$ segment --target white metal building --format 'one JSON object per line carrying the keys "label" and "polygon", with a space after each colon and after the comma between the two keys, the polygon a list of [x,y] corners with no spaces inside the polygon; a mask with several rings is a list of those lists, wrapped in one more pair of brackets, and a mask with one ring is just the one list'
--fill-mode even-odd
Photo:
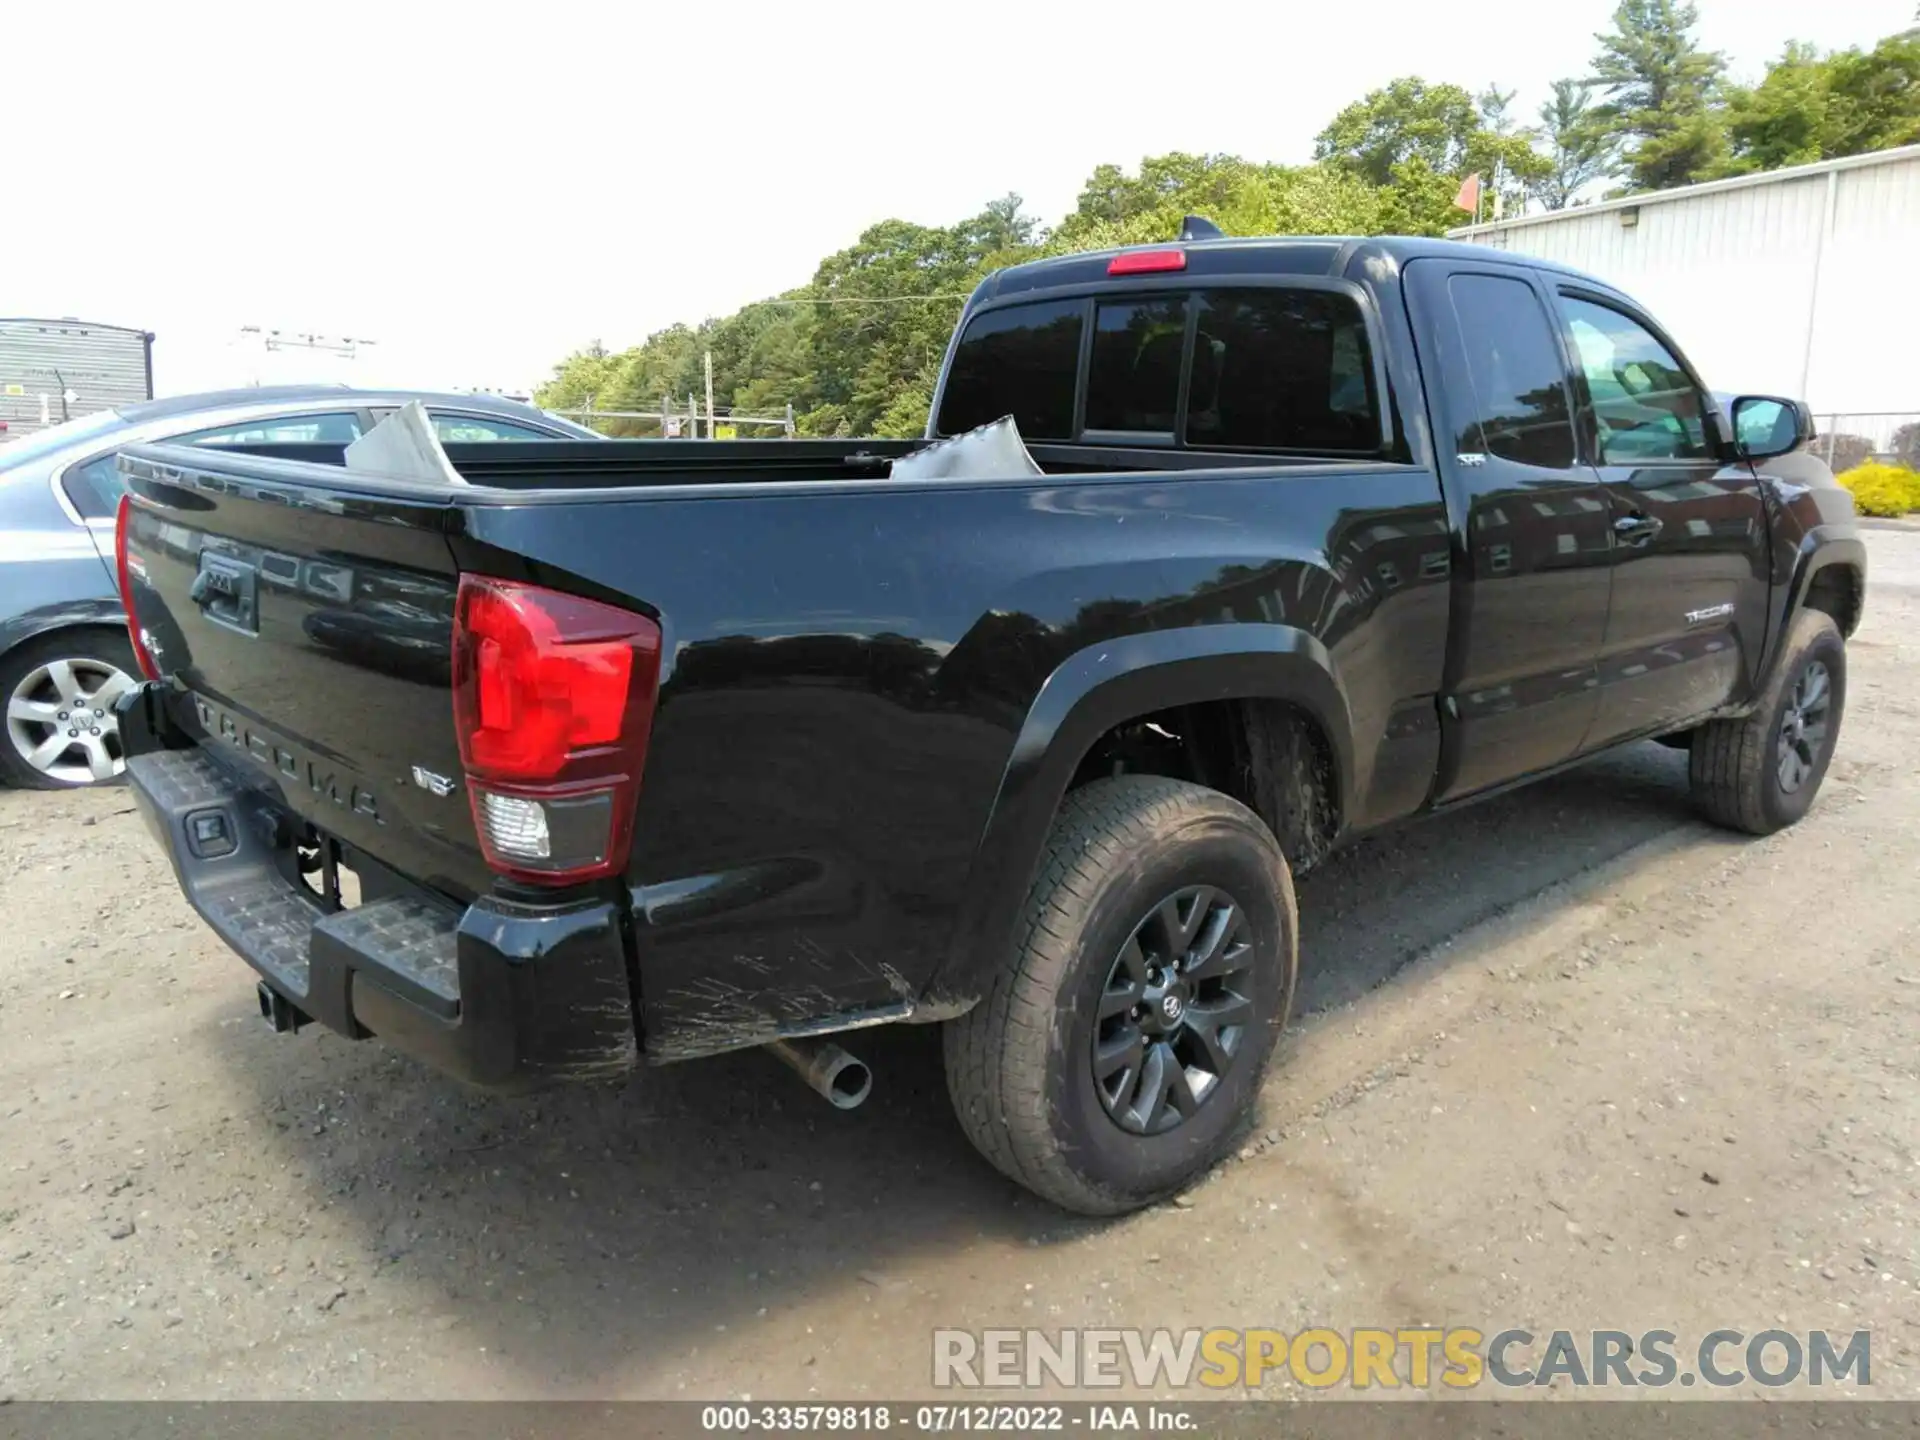
{"label": "white metal building", "polygon": [[1595,274],[1636,298],[1668,327],[1713,389],[1784,394],[1806,399],[1817,413],[1863,433],[1879,432],[1920,414],[1920,145],[1473,226],[1452,233],[1459,238],[1546,258]]}
{"label": "white metal building", "polygon": [[151,332],[69,319],[0,318],[0,444],[70,418],[152,398]]}

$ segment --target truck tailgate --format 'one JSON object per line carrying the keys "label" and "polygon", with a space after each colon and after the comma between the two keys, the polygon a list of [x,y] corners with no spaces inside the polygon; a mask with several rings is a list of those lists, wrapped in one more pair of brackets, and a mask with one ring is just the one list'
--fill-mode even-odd
{"label": "truck tailgate", "polygon": [[127,589],[145,644],[158,668],[184,687],[174,716],[206,749],[321,832],[416,880],[464,900],[483,890],[489,878],[464,794],[451,693],[452,633],[458,574],[446,533],[456,517],[447,491],[376,483],[316,466],[240,457],[167,465],[147,461],[177,451],[155,450],[126,464],[134,486],[126,521]]}

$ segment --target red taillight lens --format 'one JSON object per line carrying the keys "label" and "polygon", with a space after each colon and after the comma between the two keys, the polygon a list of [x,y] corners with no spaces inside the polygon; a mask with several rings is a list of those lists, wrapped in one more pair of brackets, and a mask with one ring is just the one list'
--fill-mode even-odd
{"label": "red taillight lens", "polygon": [[1111,259],[1107,268],[1108,275],[1124,275],[1181,271],[1186,268],[1187,258],[1185,251],[1180,249],[1158,249],[1122,252]]}
{"label": "red taillight lens", "polygon": [[117,581],[131,645],[141,672],[148,681],[158,681],[161,675],[144,642],[136,610],[132,585],[134,567],[138,562],[129,557],[129,532],[132,507],[131,497],[124,493],[119,500],[116,515],[115,550]]}
{"label": "red taillight lens", "polygon": [[570,883],[612,874],[624,867],[657,692],[662,637],[654,620],[614,606],[519,582],[466,574],[461,579],[456,604],[453,675],[456,726],[479,838],[489,864],[502,874],[537,883]]}

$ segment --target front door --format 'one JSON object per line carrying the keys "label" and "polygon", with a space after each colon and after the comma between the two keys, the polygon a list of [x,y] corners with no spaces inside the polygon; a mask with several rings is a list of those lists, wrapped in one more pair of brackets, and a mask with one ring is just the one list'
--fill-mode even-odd
{"label": "front door", "polygon": [[1670,728],[1748,695],[1766,634],[1770,577],[1767,522],[1758,480],[1749,463],[1723,461],[1706,417],[1711,400],[1664,337],[1616,299],[1563,286],[1557,298],[1573,361],[1585,435],[1605,486],[1615,544],[1611,606],[1598,666],[1599,705],[1584,749]]}
{"label": "front door", "polygon": [[1444,683],[1442,756],[1433,798],[1444,801],[1549,767],[1576,754],[1595,714],[1595,666],[1607,619],[1612,538],[1605,492],[1577,446],[1567,366],[1546,295],[1529,270],[1427,258],[1408,264],[1409,297],[1416,314],[1416,333],[1439,353],[1421,360],[1434,403],[1435,445],[1454,526],[1466,536],[1465,562],[1454,567],[1451,636]]}

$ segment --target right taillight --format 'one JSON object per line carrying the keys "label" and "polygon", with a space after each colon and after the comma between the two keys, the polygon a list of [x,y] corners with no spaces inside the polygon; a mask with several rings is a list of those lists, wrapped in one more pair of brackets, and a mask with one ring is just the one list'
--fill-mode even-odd
{"label": "right taillight", "polygon": [[662,634],[656,621],[618,607],[520,582],[463,574],[457,594],[453,649],[454,709],[460,749],[481,847],[489,865],[503,875],[538,884],[567,884],[614,874],[625,867],[658,686]]}
{"label": "right taillight", "polygon": [[132,584],[134,568],[139,562],[129,554],[129,535],[132,507],[131,495],[121,494],[116,513],[115,552],[117,582],[126,619],[131,646],[140,669],[147,680],[156,681],[162,677],[149,651],[137,615]]}

